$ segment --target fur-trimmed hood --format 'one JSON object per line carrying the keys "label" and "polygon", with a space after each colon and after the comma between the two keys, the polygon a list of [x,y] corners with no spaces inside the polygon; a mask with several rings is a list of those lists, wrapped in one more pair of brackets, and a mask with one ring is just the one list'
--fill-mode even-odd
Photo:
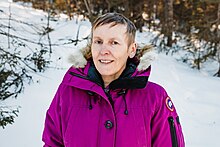
{"label": "fur-trimmed hood", "polygon": [[[156,54],[151,45],[147,45],[143,47],[139,49],[138,48],[136,54],[134,58],[132,58],[134,62],[136,62],[138,64],[137,69],[138,71],[142,71],[147,69],[151,64],[153,60],[155,60],[157,55]],[[72,67],[77,68],[84,68],[87,63],[88,60],[92,58],[91,51],[91,46],[89,45],[84,48],[80,49],[76,51],[72,54],[69,56],[68,60],[72,65]]]}

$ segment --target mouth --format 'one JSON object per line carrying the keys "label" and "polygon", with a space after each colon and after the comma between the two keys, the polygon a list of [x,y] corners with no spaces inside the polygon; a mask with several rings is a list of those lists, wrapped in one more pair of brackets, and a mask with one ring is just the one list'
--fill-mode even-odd
{"label": "mouth", "polygon": [[108,60],[103,59],[99,60],[99,62],[104,64],[108,64],[113,62],[113,60]]}

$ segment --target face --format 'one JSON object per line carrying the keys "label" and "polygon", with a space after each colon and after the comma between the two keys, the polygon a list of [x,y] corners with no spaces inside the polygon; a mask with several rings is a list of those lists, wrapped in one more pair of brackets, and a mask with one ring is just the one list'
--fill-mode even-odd
{"label": "face", "polygon": [[93,30],[92,45],[91,44],[92,57],[96,68],[101,75],[105,83],[107,81],[106,80],[110,82],[118,78],[126,67],[126,63],[129,56],[132,58],[135,54],[136,49],[136,45],[137,44],[133,43],[129,46],[126,32],[126,25],[119,24],[114,26],[110,26],[113,24],[104,24],[106,25],[99,26]]}

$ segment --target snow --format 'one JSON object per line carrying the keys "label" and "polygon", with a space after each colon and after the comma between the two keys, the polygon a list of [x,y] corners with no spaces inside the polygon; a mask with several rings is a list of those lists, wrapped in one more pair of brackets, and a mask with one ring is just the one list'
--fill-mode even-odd
{"label": "snow", "polygon": [[[186,147],[208,147],[206,146],[216,147],[220,146],[219,140],[220,132],[220,115],[218,114],[220,111],[220,79],[209,75],[191,68],[184,64],[175,60],[172,56],[167,56],[163,54],[159,54],[157,58],[152,65],[152,72],[150,78],[150,80],[162,85],[167,91],[174,102],[176,108],[180,116],[182,126],[185,138]],[[8,104],[11,106],[21,106],[19,114],[13,125],[9,125],[4,129],[0,128],[0,137],[1,147],[36,147],[43,146],[41,139],[41,137],[44,125],[45,114],[55,93],[57,88],[61,81],[67,69],[71,66],[67,61],[69,54],[82,47],[88,42],[84,41],[75,46],[71,44],[55,47],[52,57],[53,61],[52,66],[55,68],[50,68],[43,73],[34,75],[34,83],[26,84],[25,87],[24,93],[20,94],[17,99],[11,99],[0,103],[0,105]],[[59,21],[51,21],[51,26],[56,30],[50,33],[53,43],[62,43],[63,39],[75,39],[77,30],[80,24],[80,38],[85,37],[89,35],[91,26],[87,21],[82,21],[78,20],[78,24],[76,24],[76,18],[73,20],[68,20],[64,15],[60,15]],[[45,12],[34,9],[30,7],[24,7],[16,3],[11,3],[12,16],[28,22],[33,22],[41,24],[46,24]],[[154,32],[137,33],[137,40],[139,44],[144,44],[148,43]],[[7,0],[1,0],[0,5],[0,10],[3,10],[2,14],[8,14],[8,10],[9,4]]]}

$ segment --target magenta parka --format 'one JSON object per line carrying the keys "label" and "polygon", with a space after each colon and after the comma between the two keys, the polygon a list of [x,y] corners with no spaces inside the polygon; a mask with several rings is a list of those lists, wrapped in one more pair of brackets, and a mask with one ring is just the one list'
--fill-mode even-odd
{"label": "magenta parka", "polygon": [[47,112],[43,137],[44,147],[184,147],[184,140],[180,123],[176,110],[170,98],[164,89],[160,86],[147,80],[150,74],[150,67],[138,71],[137,64],[128,61],[126,69],[119,78],[111,83],[107,88],[103,88],[103,82],[91,59],[83,68],[76,68],[72,67],[67,71]]}

